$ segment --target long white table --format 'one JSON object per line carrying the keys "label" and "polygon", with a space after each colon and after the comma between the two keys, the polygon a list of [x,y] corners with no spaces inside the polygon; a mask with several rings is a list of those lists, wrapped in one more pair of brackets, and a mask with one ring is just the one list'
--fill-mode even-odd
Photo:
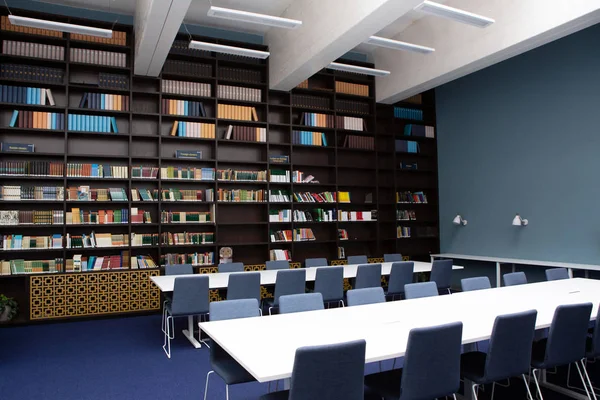
{"label": "long white table", "polygon": [[449,253],[431,254],[431,261],[438,259],[468,260],[495,263],[496,267],[496,284],[499,288],[501,285],[501,268],[502,264],[511,264],[513,272],[515,272],[515,265],[526,265],[553,268],[563,267],[568,269],[571,277],[573,277],[573,269],[585,270],[585,277],[589,278],[589,271],[600,271],[600,265],[573,263],[538,260],[520,259],[470,255]]}
{"label": "long white table", "polygon": [[[404,356],[409,332],[412,328],[431,326],[458,321],[463,322],[463,345],[489,339],[495,318],[500,315],[534,309],[538,311],[536,329],[549,328],[556,307],[563,304],[590,302],[594,304],[592,319],[597,315],[600,287],[600,281],[578,278],[452,294],[449,295],[360,306],[254,318],[199,323],[200,327],[208,336],[222,347],[255,378],[260,382],[290,378],[296,349],[303,346],[331,344],[360,339],[367,340],[366,362],[370,363]],[[574,395],[564,388],[551,387],[552,389]],[[547,386],[553,386],[546,382],[543,375],[542,380]],[[465,395],[469,396],[470,391],[466,390]]]}

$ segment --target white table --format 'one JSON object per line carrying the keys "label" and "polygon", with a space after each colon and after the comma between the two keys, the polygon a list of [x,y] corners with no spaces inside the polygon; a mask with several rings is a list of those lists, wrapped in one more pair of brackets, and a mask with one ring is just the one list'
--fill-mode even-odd
{"label": "white table", "polygon": [[562,267],[568,269],[571,277],[573,277],[573,269],[585,270],[585,277],[589,278],[589,271],[600,271],[600,265],[584,264],[577,263],[557,262],[540,260],[518,259],[510,258],[492,257],[460,254],[448,253],[443,253],[439,254],[431,254],[431,261],[442,258],[446,259],[461,260],[469,260],[496,263],[496,283],[499,288],[501,285],[501,264],[512,264],[512,269],[515,273],[515,265],[525,265],[555,268]]}
{"label": "white table", "polygon": [[[573,279],[497,288],[448,295],[359,306],[263,317],[200,323],[200,327],[207,335],[224,349],[256,379],[261,382],[290,378],[296,349],[302,346],[331,344],[361,339],[367,340],[366,362],[370,363],[404,356],[409,332],[413,328],[431,326],[458,321],[463,321],[463,345],[489,339],[495,318],[500,315],[534,309],[538,311],[536,329],[549,328],[556,307],[563,304],[590,302],[594,304],[592,319],[597,315],[600,281],[579,278]],[[543,376],[542,381],[553,389],[573,395],[571,391],[548,384]],[[469,396],[470,391],[466,389],[465,394]]]}
{"label": "white table", "polygon": [[[209,278],[209,289],[223,289],[227,288],[230,273],[213,273],[206,274]],[[176,275],[168,276],[153,276],[150,278],[162,292],[172,292]],[[237,272],[244,273],[256,272],[260,273],[261,277],[260,281],[261,285],[275,285],[277,270],[263,270],[261,271],[255,271]],[[193,316],[188,316],[188,328],[182,331],[184,335],[192,344],[196,348],[200,348],[202,343],[193,336]],[[431,272],[431,263],[414,261],[414,273]],[[358,264],[344,265],[344,278],[355,278]],[[316,269],[325,267],[312,267],[310,268],[305,268],[307,281],[314,281],[316,276]],[[392,263],[382,263],[382,275],[389,275]],[[462,269],[463,267],[454,265],[452,269]]]}

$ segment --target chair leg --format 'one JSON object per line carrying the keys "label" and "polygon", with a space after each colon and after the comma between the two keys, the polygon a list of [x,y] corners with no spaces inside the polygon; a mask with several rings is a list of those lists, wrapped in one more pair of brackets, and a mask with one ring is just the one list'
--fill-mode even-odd
{"label": "chair leg", "polygon": [[229,390],[229,385],[226,384],[226,400],[229,400],[229,392],[228,388]]}
{"label": "chair leg", "polygon": [[272,315],[272,309],[275,307],[269,307],[269,315]]}
{"label": "chair leg", "polygon": [[494,399],[495,388],[496,382],[493,382],[492,384],[491,399],[492,400]]}
{"label": "chair leg", "polygon": [[585,376],[591,393],[594,400],[597,400],[597,395],[596,397],[595,389],[592,383],[587,370],[585,363],[587,361],[585,358],[581,360],[581,362],[583,370]]}
{"label": "chair leg", "polygon": [[523,379],[527,390],[528,398],[529,400],[533,400],[533,397],[529,386],[528,381],[525,376],[525,374],[522,374]]}
{"label": "chair leg", "polygon": [[541,400],[543,400],[543,396],[541,390],[538,380],[536,376],[536,371],[538,371],[537,369],[533,369],[532,372],[538,395],[539,395]]}
{"label": "chair leg", "polygon": [[[166,331],[164,336],[164,340],[163,349],[165,352],[168,358],[171,358],[171,350],[170,345],[171,343],[171,339],[173,339],[172,332],[172,327],[174,331],[174,326],[173,317],[171,316],[167,316],[166,321]],[[169,324],[169,319],[171,322],[171,324]]]}
{"label": "chair leg", "polygon": [[345,307],[345,305],[344,300],[340,300],[341,306],[344,307]]}
{"label": "chair leg", "polygon": [[476,400],[478,400],[477,391],[478,384],[473,384],[471,388],[473,394],[473,398]]}
{"label": "chair leg", "polygon": [[[591,400],[592,398],[590,394],[585,380],[578,362],[575,363],[575,364],[585,390],[587,397]],[[594,396],[595,398],[595,395]]]}
{"label": "chair leg", "polygon": [[166,308],[167,301],[165,300],[163,303],[162,316],[161,327],[164,334],[166,334],[165,329],[166,311],[167,313]]}
{"label": "chair leg", "polygon": [[209,381],[210,375],[214,373],[212,370],[207,373],[205,386],[204,399],[205,400],[207,399],[207,394],[209,385]]}

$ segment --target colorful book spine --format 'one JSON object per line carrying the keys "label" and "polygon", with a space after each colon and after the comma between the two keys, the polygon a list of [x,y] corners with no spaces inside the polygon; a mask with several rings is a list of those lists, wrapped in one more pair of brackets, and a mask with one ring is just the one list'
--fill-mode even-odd
{"label": "colorful book spine", "polygon": [[170,134],[171,136],[186,137],[208,139],[215,139],[215,124],[204,123],[183,121],[174,121]]}
{"label": "colorful book spine", "polygon": [[68,130],[73,131],[79,131],[103,133],[118,133],[118,128],[117,121],[115,117],[93,115],[73,114],[68,114]]}
{"label": "colorful book spine", "polygon": [[202,103],[195,101],[180,100],[168,99],[162,99],[162,113],[169,115],[179,115],[197,117],[207,117],[206,112]]}
{"label": "colorful book spine", "polygon": [[32,111],[14,110],[9,126],[12,127],[31,129],[64,130],[64,122],[65,118],[64,114]]}
{"label": "colorful book spine", "polygon": [[104,110],[125,111],[129,111],[129,96],[122,95],[95,93],[88,93],[83,94],[78,108],[84,108]]}
{"label": "colorful book spine", "polygon": [[217,109],[217,118],[224,119],[228,119],[248,121],[260,121],[255,107],[245,106],[241,106],[225,104],[218,104]]}
{"label": "colorful book spine", "polygon": [[80,34],[71,33],[70,37],[72,41],[73,40],[90,42],[107,44],[121,46],[127,46],[127,33],[113,30],[111,38],[103,38],[96,36]]}

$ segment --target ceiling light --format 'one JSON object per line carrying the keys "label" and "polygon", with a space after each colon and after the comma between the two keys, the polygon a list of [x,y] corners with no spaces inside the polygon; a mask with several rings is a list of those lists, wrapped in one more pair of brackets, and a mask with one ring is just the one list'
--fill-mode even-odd
{"label": "ceiling light", "polygon": [[436,49],[428,47],[409,43],[376,36],[370,36],[368,40],[365,43],[373,45],[392,49],[409,51],[426,54],[436,51],[434,50]]}
{"label": "ceiling light", "polygon": [[211,6],[207,14],[208,16],[226,19],[276,27],[290,29],[294,29],[302,25],[302,21],[268,15],[219,7]]}
{"label": "ceiling light", "polygon": [[441,4],[426,0],[414,9],[423,12],[440,17],[449,19],[478,27],[484,28],[494,23],[496,21],[490,18]]}
{"label": "ceiling light", "polygon": [[390,71],[383,70],[371,68],[362,67],[353,65],[333,62],[327,66],[327,68],[335,70],[354,73],[366,75],[377,76],[386,76],[390,74]]}
{"label": "ceiling light", "polygon": [[49,30],[72,33],[95,36],[105,38],[112,38],[112,30],[72,24],[58,22],[47,20],[24,17],[12,15],[9,15],[8,18],[13,25]]}
{"label": "ceiling light", "polygon": [[192,40],[189,44],[189,48],[193,49],[209,51],[247,57],[255,58],[264,59],[268,58],[270,54],[269,52],[237,47],[218,44],[199,41]]}

